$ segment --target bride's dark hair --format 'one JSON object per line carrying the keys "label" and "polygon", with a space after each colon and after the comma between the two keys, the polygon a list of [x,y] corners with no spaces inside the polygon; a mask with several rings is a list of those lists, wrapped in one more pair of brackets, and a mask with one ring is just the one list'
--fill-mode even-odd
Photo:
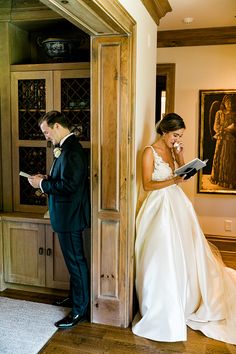
{"label": "bride's dark hair", "polygon": [[165,115],[163,119],[158,122],[156,126],[156,132],[161,135],[163,135],[163,133],[167,133],[171,131],[173,131],[184,128],[185,130],[185,124],[183,120],[178,114],[174,113],[169,113]]}

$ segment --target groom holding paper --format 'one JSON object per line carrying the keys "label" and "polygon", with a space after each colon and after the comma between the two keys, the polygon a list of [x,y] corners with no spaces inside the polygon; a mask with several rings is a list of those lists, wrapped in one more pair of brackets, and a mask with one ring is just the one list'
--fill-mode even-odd
{"label": "groom holding paper", "polygon": [[54,324],[59,328],[69,328],[86,319],[89,301],[89,291],[88,270],[84,253],[83,246],[82,233],[85,228],[89,226],[90,218],[90,205],[88,183],[88,171],[85,153],[81,145],[75,135],[70,132],[69,123],[64,115],[57,111],[50,111],[40,119],[39,125],[46,139],[52,141],[54,146],[59,146],[54,149],[55,159],[49,176],[45,176],[40,174],[28,177],[29,183],[35,188],[39,188],[48,195],[49,212],[52,228],[58,235],[61,248],[70,276],[70,297],[62,301],[61,305],[70,305],[72,309],[71,313],[61,320]]}

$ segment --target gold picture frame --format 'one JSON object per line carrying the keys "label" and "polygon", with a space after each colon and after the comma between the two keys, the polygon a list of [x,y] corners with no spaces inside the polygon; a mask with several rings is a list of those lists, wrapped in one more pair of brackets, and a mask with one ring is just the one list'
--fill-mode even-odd
{"label": "gold picture frame", "polygon": [[198,175],[198,193],[232,194],[236,194],[236,89],[232,89],[230,90],[199,90],[199,101],[200,105],[199,110],[200,114],[199,145],[199,157],[203,160],[208,159],[207,166],[202,169]]}

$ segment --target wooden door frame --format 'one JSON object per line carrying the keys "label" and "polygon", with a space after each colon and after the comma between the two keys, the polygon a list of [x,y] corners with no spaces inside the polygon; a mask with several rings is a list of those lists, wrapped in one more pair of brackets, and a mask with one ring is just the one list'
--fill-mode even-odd
{"label": "wooden door frame", "polygon": [[131,75],[129,61],[129,55],[130,37],[123,35],[114,37],[102,36],[93,39],[92,52],[95,59],[91,64],[95,79],[92,86],[92,111],[91,132],[92,142],[91,150],[92,162],[91,166],[92,195],[92,204],[93,208],[92,217],[93,262],[92,267],[92,280],[91,313],[93,322],[125,327],[129,326],[131,308],[130,299],[133,288],[133,265],[132,261],[133,247],[133,236],[128,228],[134,224],[134,217],[130,214],[132,201],[128,193],[132,188],[132,181],[129,170],[131,153],[130,148],[130,111],[129,107]]}
{"label": "wooden door frame", "polygon": [[164,63],[162,64],[157,64],[156,69],[156,76],[165,76],[166,80],[166,113],[169,113],[174,112],[175,94],[175,63]]}
{"label": "wooden door frame", "polygon": [[[127,261],[128,275],[127,283],[129,288],[128,292],[129,296],[128,304],[126,304],[126,315],[125,326],[128,326],[132,320],[133,314],[133,299],[134,277],[133,257],[134,247],[135,221],[135,161],[134,138],[135,131],[134,127],[135,123],[134,109],[135,105],[136,62],[135,50],[136,44],[136,23],[121,5],[119,2],[111,0],[102,0],[103,5],[97,0],[96,5],[91,1],[89,6],[92,10],[96,10],[99,18],[110,28],[110,33],[96,33],[96,27],[92,28],[92,22],[90,29],[87,24],[82,23],[81,19],[74,17],[75,9],[68,10],[68,5],[65,10],[60,4],[53,0],[40,0],[46,5],[69,21],[89,34],[92,42],[94,38],[107,36],[115,38],[120,34],[129,37],[129,52],[127,56],[128,64],[127,64],[130,68],[130,79],[128,83],[129,87],[129,99],[127,104],[128,108],[128,125],[129,129],[128,138],[129,142],[128,161],[128,175],[127,188],[128,192],[127,199],[128,206],[127,225],[127,245],[128,249],[127,253],[128,257]],[[92,86],[96,78],[91,69],[91,82]],[[93,60],[93,55],[98,55],[92,52],[91,61]],[[91,234],[91,240],[94,238]],[[81,3],[77,5],[81,7]]]}

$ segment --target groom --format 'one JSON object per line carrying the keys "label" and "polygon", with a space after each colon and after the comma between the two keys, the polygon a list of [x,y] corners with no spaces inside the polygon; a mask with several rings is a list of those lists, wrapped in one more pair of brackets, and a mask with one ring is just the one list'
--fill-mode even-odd
{"label": "groom", "polygon": [[[90,215],[90,204],[88,186],[88,172],[86,159],[84,151],[76,136],[69,131],[69,123],[64,115],[57,111],[50,111],[40,119],[39,125],[46,139],[52,141],[54,146],[59,145],[54,150],[55,159],[49,176],[38,174],[28,178],[29,183],[35,188],[39,188],[48,195],[48,199],[50,219],[53,230],[57,233],[62,251],[70,276],[70,298],[68,299],[71,304],[72,310],[68,316],[55,323],[55,326],[62,329],[72,327],[78,323],[86,320],[89,301],[89,291],[88,270],[83,248],[82,232],[84,228],[89,227]],[[65,301],[61,303],[65,305]]]}

